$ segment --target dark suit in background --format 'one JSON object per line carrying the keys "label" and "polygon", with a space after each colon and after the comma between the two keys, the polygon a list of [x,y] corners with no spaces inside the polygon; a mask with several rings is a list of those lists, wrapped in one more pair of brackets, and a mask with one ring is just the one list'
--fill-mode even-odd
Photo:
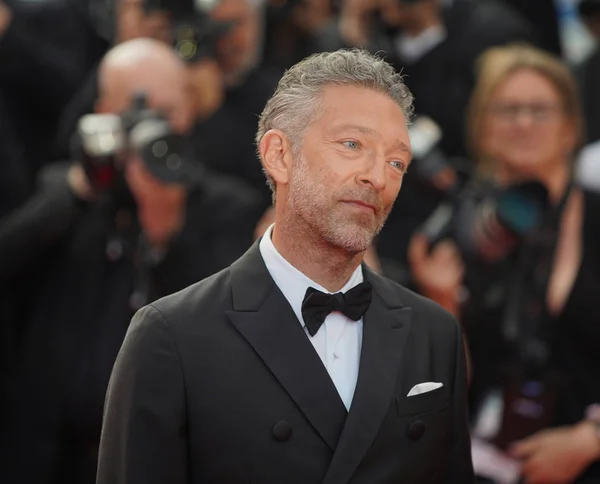
{"label": "dark suit in background", "polygon": [[[113,364],[136,307],[136,296],[142,290],[150,301],[179,290],[226,267],[243,253],[252,242],[254,222],[261,212],[258,193],[237,180],[213,174],[207,170],[200,183],[189,191],[185,226],[161,257],[140,263],[144,253],[136,246],[140,229],[132,196],[125,190],[90,204],[77,202],[64,183],[45,188],[3,223],[6,230],[0,231],[0,247],[5,248],[0,266],[14,272],[18,267],[26,273],[16,275],[22,283],[22,300],[30,310],[20,314],[25,334],[9,392],[9,412],[2,415],[7,427],[0,435],[0,482],[36,484],[90,484],[95,482],[97,453],[105,394]],[[26,253],[17,260],[17,268],[6,260],[20,248]]]}
{"label": "dark suit in background", "polygon": [[[270,276],[256,244],[227,270],[140,310],[134,318],[114,368],[107,396],[99,461],[98,484],[270,483],[302,484],[473,483],[465,394],[466,381],[461,331],[456,321],[439,307],[363,267],[365,280],[373,284],[373,301],[365,315],[359,375],[351,409],[347,412],[326,370],[287,301]],[[427,381],[440,382],[445,386],[431,392],[406,398],[413,385]]]}
{"label": "dark suit in background", "polygon": [[527,19],[531,22],[532,26],[535,30],[537,38],[539,42],[539,47],[548,51],[560,57],[563,52],[559,27],[559,22],[557,10],[557,6],[555,0],[502,0],[506,3],[518,11]]}

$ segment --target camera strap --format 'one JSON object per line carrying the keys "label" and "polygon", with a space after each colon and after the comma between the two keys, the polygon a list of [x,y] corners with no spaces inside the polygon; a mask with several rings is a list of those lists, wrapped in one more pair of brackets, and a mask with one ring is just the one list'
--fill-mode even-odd
{"label": "camera strap", "polygon": [[502,327],[506,340],[513,345],[514,355],[523,368],[525,372],[539,374],[545,372],[548,366],[550,353],[549,347],[552,337],[551,319],[547,308],[546,299],[557,247],[557,241],[560,230],[560,225],[566,204],[572,191],[574,181],[570,180],[560,201],[556,206],[547,212],[542,225],[532,236],[525,240],[515,255],[516,269],[509,278],[507,297]]}

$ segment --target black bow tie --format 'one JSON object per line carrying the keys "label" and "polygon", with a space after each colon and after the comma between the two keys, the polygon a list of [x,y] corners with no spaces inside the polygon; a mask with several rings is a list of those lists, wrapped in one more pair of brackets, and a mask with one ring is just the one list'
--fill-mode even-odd
{"label": "black bow tie", "polygon": [[368,282],[364,282],[359,284],[345,293],[327,294],[311,287],[307,289],[302,305],[302,315],[307,328],[311,337],[315,335],[327,317],[331,312],[338,311],[342,313],[351,320],[358,321],[364,314],[370,305],[372,298],[372,285]]}

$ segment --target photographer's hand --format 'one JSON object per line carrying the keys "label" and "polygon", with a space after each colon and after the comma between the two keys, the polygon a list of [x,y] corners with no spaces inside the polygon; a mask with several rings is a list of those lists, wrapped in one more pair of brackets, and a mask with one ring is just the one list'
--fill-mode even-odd
{"label": "photographer's hand", "polygon": [[458,250],[451,241],[442,241],[429,253],[429,243],[425,235],[417,233],[412,237],[408,251],[408,258],[413,278],[423,295],[435,301],[455,316],[459,314],[459,294],[464,274],[464,266]]}
{"label": "photographer's hand", "polygon": [[181,231],[185,222],[187,194],[185,188],[180,185],[162,183],[153,177],[145,168],[142,161],[134,157],[128,161],[125,172],[128,185],[137,202],[138,217],[144,233],[154,248],[161,250],[166,250],[173,239]]}
{"label": "photographer's hand", "polygon": [[79,163],[75,163],[68,168],[67,179],[68,185],[72,193],[79,199],[83,201],[91,201],[94,197],[94,191],[90,184],[83,168]]}
{"label": "photographer's hand", "polygon": [[575,425],[541,431],[530,437],[514,444],[511,449],[512,455],[523,460],[522,471],[526,484],[559,484],[573,482],[591,464],[600,458],[600,445],[594,425],[588,421],[584,421]]}

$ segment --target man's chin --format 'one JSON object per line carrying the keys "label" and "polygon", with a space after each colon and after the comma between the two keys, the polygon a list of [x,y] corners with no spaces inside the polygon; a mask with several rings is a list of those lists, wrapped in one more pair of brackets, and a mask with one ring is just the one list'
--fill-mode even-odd
{"label": "man's chin", "polygon": [[341,230],[334,230],[327,239],[332,244],[350,253],[355,254],[363,252],[369,248],[373,242],[376,232],[371,227],[359,226],[353,225],[355,226],[348,226]]}

